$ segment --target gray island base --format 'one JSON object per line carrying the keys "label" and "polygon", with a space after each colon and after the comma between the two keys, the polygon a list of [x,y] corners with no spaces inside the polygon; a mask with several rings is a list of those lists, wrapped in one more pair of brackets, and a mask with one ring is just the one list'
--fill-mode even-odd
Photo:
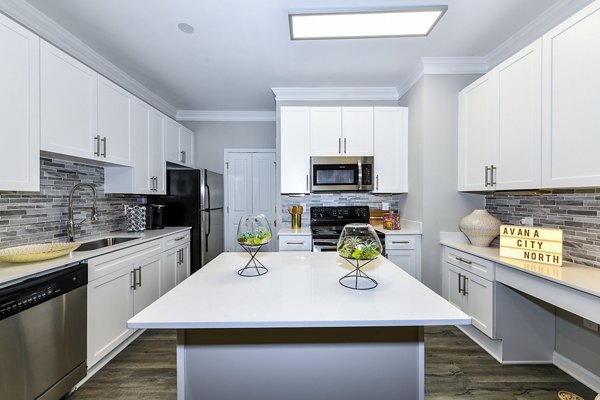
{"label": "gray island base", "polygon": [[339,400],[378,399],[412,400],[424,398],[424,355],[423,326],[471,324],[469,317],[382,256],[369,265],[366,272],[380,283],[375,289],[364,291],[348,289],[339,284],[338,279],[349,271],[350,265],[334,253],[261,253],[258,257],[270,270],[266,275],[249,278],[237,276],[236,270],[247,261],[244,253],[224,253],[129,321],[129,328],[177,329],[178,399],[226,400],[237,399],[285,400],[326,399]]}

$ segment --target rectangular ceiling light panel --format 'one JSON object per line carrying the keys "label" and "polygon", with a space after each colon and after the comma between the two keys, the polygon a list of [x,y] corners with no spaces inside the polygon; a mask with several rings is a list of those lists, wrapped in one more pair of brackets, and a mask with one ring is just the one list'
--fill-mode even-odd
{"label": "rectangular ceiling light panel", "polygon": [[397,37],[410,36],[427,36],[432,29],[446,11],[446,5],[433,7],[382,11],[340,12],[336,13],[331,12],[317,13],[289,13],[291,39],[296,40],[305,39],[329,39],[362,38]]}

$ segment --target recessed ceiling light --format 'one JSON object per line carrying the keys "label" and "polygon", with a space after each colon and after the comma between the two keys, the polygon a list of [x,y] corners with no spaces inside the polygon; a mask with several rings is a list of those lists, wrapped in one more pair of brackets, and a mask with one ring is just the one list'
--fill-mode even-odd
{"label": "recessed ceiling light", "polygon": [[290,35],[292,40],[321,39],[379,38],[388,37],[419,36],[427,36],[446,11],[448,6],[435,6],[431,7],[408,8],[370,11],[311,12],[289,12]]}
{"label": "recessed ceiling light", "polygon": [[178,28],[183,32],[187,34],[190,34],[194,32],[194,30],[193,26],[183,22],[178,24]]}

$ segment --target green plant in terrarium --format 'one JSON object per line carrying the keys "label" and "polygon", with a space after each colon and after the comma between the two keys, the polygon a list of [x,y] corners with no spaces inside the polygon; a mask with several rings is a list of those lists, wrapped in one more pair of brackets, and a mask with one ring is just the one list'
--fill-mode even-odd
{"label": "green plant in terrarium", "polygon": [[350,224],[345,226],[338,242],[338,253],[341,257],[360,260],[368,260],[373,259],[380,255],[382,250],[382,246],[376,233],[372,226],[368,224]]}
{"label": "green plant in terrarium", "polygon": [[237,240],[240,245],[247,246],[259,246],[270,242],[272,235],[268,222],[265,216],[261,214],[257,215],[243,216],[240,220],[237,233]]}

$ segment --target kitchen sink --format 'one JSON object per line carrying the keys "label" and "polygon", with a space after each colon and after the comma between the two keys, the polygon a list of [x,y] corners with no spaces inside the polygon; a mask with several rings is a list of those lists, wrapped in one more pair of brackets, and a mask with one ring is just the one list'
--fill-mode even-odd
{"label": "kitchen sink", "polygon": [[87,251],[94,250],[126,242],[133,240],[138,239],[137,237],[109,237],[107,238],[99,239],[83,243],[75,251]]}

